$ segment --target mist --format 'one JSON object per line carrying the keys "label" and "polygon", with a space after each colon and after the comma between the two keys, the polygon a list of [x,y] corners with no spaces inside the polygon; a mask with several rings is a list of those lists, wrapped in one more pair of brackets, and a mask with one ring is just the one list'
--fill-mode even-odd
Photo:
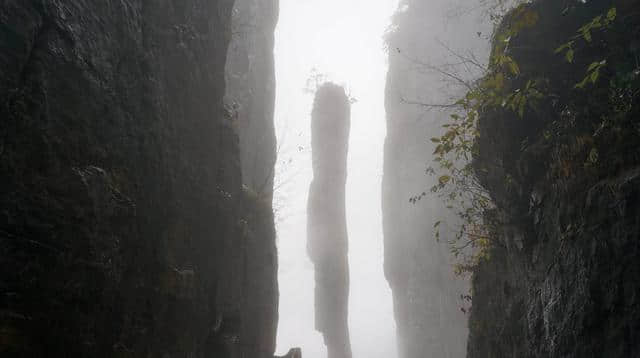
{"label": "mist", "polygon": [[[307,80],[316,74],[326,75],[327,79],[344,86],[357,101],[352,105],[346,189],[346,209],[349,246],[350,279],[349,318],[353,355],[357,357],[396,357],[395,329],[391,293],[383,272],[383,246],[380,192],[385,131],[384,92],[387,64],[383,36],[397,5],[396,1],[299,1],[281,0],[279,22],[276,32],[276,70],[277,92],[275,122],[280,146],[276,172],[274,205],[276,210],[279,257],[280,311],[278,335],[278,352],[283,354],[292,346],[302,346],[304,355],[310,357],[325,357],[326,351],[322,337],[314,328],[314,289],[313,268],[306,252],[306,218],[307,196],[312,176],[310,136],[313,95],[306,92]],[[361,11],[367,7],[366,16]]]}
{"label": "mist", "polygon": [[[298,345],[311,357],[321,357],[326,355],[320,334],[313,329],[313,270],[305,251],[307,192],[311,178],[310,143],[310,116],[315,82],[330,81],[343,85],[355,101],[352,108],[346,195],[350,277],[349,324],[354,357],[397,357],[396,324],[391,290],[383,269],[384,258],[381,192],[387,113],[384,106],[386,94],[393,98],[408,96],[417,101],[444,102],[460,93],[460,89],[449,83],[440,73],[428,73],[405,60],[410,79],[392,93],[386,92],[389,56],[397,56],[396,48],[389,49],[389,38],[398,25],[393,19],[407,11],[412,2],[382,1],[282,1],[279,22],[276,32],[277,97],[275,118],[280,146],[276,174],[275,206],[277,215],[278,245],[279,252],[280,314],[278,337],[279,352],[284,353],[287,347]],[[402,50],[419,60],[436,66],[453,57],[442,45],[464,48],[484,60],[488,52],[488,35],[480,36],[475,33],[491,29],[480,20],[482,10],[465,3],[455,4],[445,1],[418,5],[414,13],[429,8],[423,25],[410,31],[424,31],[423,43]],[[403,202],[429,185],[424,171],[430,146],[425,144],[430,133],[437,133],[443,112],[433,113],[406,104],[403,116],[417,125],[411,130],[422,134],[423,148],[410,150],[402,143],[398,149],[416,153],[400,160],[410,162],[415,169],[406,173],[405,183],[397,183],[405,189],[394,195]],[[429,209],[425,212],[424,206],[407,208],[410,236],[424,240],[431,234],[425,222],[433,221],[446,210]],[[425,249],[440,253],[423,259],[439,262],[439,270],[450,280],[455,281],[446,246]],[[466,337],[464,331],[448,338],[464,352]],[[458,309],[457,296],[467,292],[462,288],[444,300],[453,300],[454,311]],[[464,322],[464,316],[459,315],[442,319]],[[462,74],[470,79],[478,74],[471,72]],[[439,327],[444,323],[435,320],[432,325]],[[426,208],[438,207],[425,201]],[[400,259],[407,263],[413,255]],[[417,254],[417,247],[407,249]],[[456,10],[467,14],[455,15]]]}
{"label": "mist", "polygon": [[640,0],[4,0],[0,6],[0,357],[326,358],[485,358],[489,357],[640,358]]}

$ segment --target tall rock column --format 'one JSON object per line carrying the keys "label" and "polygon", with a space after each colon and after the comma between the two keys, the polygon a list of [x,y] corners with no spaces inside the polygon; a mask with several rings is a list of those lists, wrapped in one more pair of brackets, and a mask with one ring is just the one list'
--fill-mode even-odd
{"label": "tall rock column", "polygon": [[345,209],[345,199],[346,169],[350,123],[350,104],[343,88],[327,82],[317,90],[312,117],[312,156],[314,177],[310,189],[308,205],[308,236],[307,249],[310,257],[315,266],[315,321],[316,329],[323,334],[329,358],[351,358],[351,351],[348,327],[348,299],[349,289],[348,244]]}
{"label": "tall rock column", "polygon": [[274,50],[274,31],[278,16],[278,0],[236,0],[232,13],[232,35],[228,53],[225,76],[227,85],[225,99],[239,137],[239,153],[243,187],[245,240],[246,254],[242,262],[247,273],[243,286],[243,318],[240,330],[241,336],[255,344],[242,346],[244,357],[261,358],[272,357],[275,348],[278,313],[277,260],[276,237],[272,205],[272,196],[276,147],[276,139],[274,125],[275,83]]}

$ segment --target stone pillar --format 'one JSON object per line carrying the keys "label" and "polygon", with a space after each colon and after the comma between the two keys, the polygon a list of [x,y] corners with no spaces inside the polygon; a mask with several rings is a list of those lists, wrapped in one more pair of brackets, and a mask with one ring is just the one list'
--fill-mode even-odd
{"label": "stone pillar", "polygon": [[312,156],[314,177],[310,189],[308,205],[307,247],[308,253],[315,267],[315,325],[317,330],[323,334],[329,358],[351,358],[351,350],[348,327],[348,300],[349,288],[348,243],[345,210],[345,199],[346,169],[350,123],[350,104],[343,88],[334,84],[328,83],[323,85],[317,90],[312,117]]}

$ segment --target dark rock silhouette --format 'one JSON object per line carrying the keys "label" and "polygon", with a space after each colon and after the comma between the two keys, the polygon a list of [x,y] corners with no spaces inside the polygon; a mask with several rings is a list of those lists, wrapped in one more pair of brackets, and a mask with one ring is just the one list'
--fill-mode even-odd
{"label": "dark rock silhouette", "polygon": [[274,167],[276,159],[276,138],[273,119],[275,98],[274,30],[278,19],[279,0],[235,0],[232,21],[232,36],[228,54],[226,76],[227,82],[226,101],[234,115],[240,141],[240,153],[243,182],[248,188],[267,200],[271,200],[273,187]]}
{"label": "dark rock silhouette", "polygon": [[277,356],[274,358],[302,358],[302,352],[300,348],[293,348],[284,356]]}
{"label": "dark rock silhouette", "polygon": [[308,205],[307,251],[315,267],[315,325],[317,330],[323,334],[329,358],[351,358],[351,352],[348,325],[349,272],[348,263],[348,244],[345,207],[345,189],[347,173],[347,165],[348,142],[350,127],[350,104],[343,88],[328,82],[317,89],[311,121],[313,171],[314,175],[309,194]]}
{"label": "dark rock silhouette", "polygon": [[244,287],[241,334],[244,339],[257,344],[243,347],[243,357],[270,358],[275,350],[278,313],[277,254],[275,239],[275,229],[272,206],[272,192],[276,154],[276,142],[274,126],[275,80],[274,55],[274,31],[277,20],[278,0],[235,0],[232,18],[232,36],[227,57],[226,74],[227,86],[225,100],[228,109],[231,113],[233,125],[239,136],[240,162],[244,195],[247,201],[244,210],[246,240],[244,261],[246,273],[246,281]]}
{"label": "dark rock silhouette", "polygon": [[[0,181],[0,356],[5,357],[272,357],[275,331],[275,257],[270,200],[262,201],[242,188],[241,155],[233,116],[224,110],[225,64],[230,37],[233,0],[183,0],[179,1],[103,0],[48,1],[10,0],[0,4]],[[272,11],[263,20],[270,25],[276,20]],[[253,329],[246,328],[254,322],[261,322]],[[265,123],[271,110],[265,108]]]}
{"label": "dark rock silhouette", "polygon": [[[619,358],[640,356],[640,168],[638,119],[640,108],[637,98],[640,81],[637,75],[630,75],[638,65],[636,61],[640,26],[640,5],[637,1],[603,2],[579,2],[536,1],[510,13],[501,26],[518,21],[518,14],[536,14],[536,21],[510,40],[510,55],[519,65],[521,75],[508,80],[505,85],[514,88],[534,76],[548,79],[544,93],[554,94],[553,100],[544,100],[523,112],[523,119],[508,109],[484,112],[479,121],[480,139],[474,165],[483,184],[490,191],[497,208],[487,216],[496,223],[493,240],[498,242],[474,273],[468,358],[500,357],[538,357],[561,358],[596,357]],[[553,52],[558,43],[566,42],[578,29],[596,17],[608,13],[611,6],[616,6],[618,16],[607,31],[593,31],[592,41],[597,47],[581,46],[572,64]],[[573,87],[585,77],[585,70],[591,64],[604,58],[608,64],[599,79],[583,91]],[[513,186],[505,186],[505,177],[513,176]],[[634,78],[627,82],[617,82],[619,78]],[[610,120],[616,122],[610,126],[601,124]],[[553,130],[551,138],[544,133]]]}

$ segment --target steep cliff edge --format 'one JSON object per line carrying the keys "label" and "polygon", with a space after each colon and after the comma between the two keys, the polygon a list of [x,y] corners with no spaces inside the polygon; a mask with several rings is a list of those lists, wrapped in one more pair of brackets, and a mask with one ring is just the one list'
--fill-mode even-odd
{"label": "steep cliff edge", "polygon": [[315,327],[323,335],[329,358],[350,358],[352,354],[348,326],[349,271],[348,262],[348,243],[346,219],[345,192],[347,173],[347,158],[350,127],[350,104],[343,88],[331,83],[325,83],[317,89],[312,115],[311,134],[313,177],[310,187],[308,203],[307,250],[310,258],[314,265],[315,281]]}
{"label": "steep cliff edge", "polygon": [[[231,114],[223,106],[226,55],[230,36],[233,0],[184,0],[180,1],[100,0],[53,1],[9,0],[0,5],[0,91],[2,118],[0,125],[0,175],[2,179],[0,227],[0,354],[9,357],[56,357],[79,356],[106,357],[207,357],[272,356],[273,341],[273,299],[265,309],[268,331],[249,334],[246,323],[255,318],[246,307],[257,307],[247,292],[259,290],[252,283],[255,236],[272,238],[272,219],[256,219],[252,212],[269,213],[243,192],[238,139]],[[260,283],[272,298],[276,285],[273,277]],[[267,233],[255,233],[255,227],[266,227]]]}
{"label": "steep cliff edge", "polygon": [[[522,109],[522,116],[507,109],[484,112],[479,121],[480,138],[474,165],[483,183],[495,200],[496,208],[490,214],[496,223],[490,257],[476,268],[473,279],[473,306],[470,320],[469,357],[640,357],[640,150],[639,104],[640,82],[639,52],[640,10],[637,1],[574,1],[562,2],[547,0],[520,7],[507,16],[497,33],[518,22],[518,17],[526,13],[533,24],[509,39],[508,53],[519,65],[519,75],[506,78],[506,88],[525,88],[529,82],[539,87],[544,96]],[[574,38],[570,54],[553,50]],[[577,30],[596,19],[602,24],[585,32]],[[616,18],[609,26],[605,23],[612,18]],[[494,46],[501,46],[498,36]]]}
{"label": "steep cliff edge", "polygon": [[278,16],[278,0],[236,0],[232,13],[232,36],[227,57],[225,102],[239,136],[240,163],[245,201],[246,241],[245,245],[246,279],[243,295],[245,299],[243,314],[242,336],[258,344],[247,348],[244,352],[246,357],[270,357],[275,350],[278,315],[277,256],[275,227],[272,206],[272,196],[276,150],[276,141],[274,125],[275,83],[274,52],[274,32]]}
{"label": "steep cliff edge", "polygon": [[227,82],[226,100],[236,118],[239,135],[241,164],[244,184],[257,194],[271,200],[276,156],[276,138],[274,126],[275,83],[274,44],[274,32],[278,17],[279,0],[236,0],[233,11],[232,24],[232,37],[229,49],[226,74]]}

